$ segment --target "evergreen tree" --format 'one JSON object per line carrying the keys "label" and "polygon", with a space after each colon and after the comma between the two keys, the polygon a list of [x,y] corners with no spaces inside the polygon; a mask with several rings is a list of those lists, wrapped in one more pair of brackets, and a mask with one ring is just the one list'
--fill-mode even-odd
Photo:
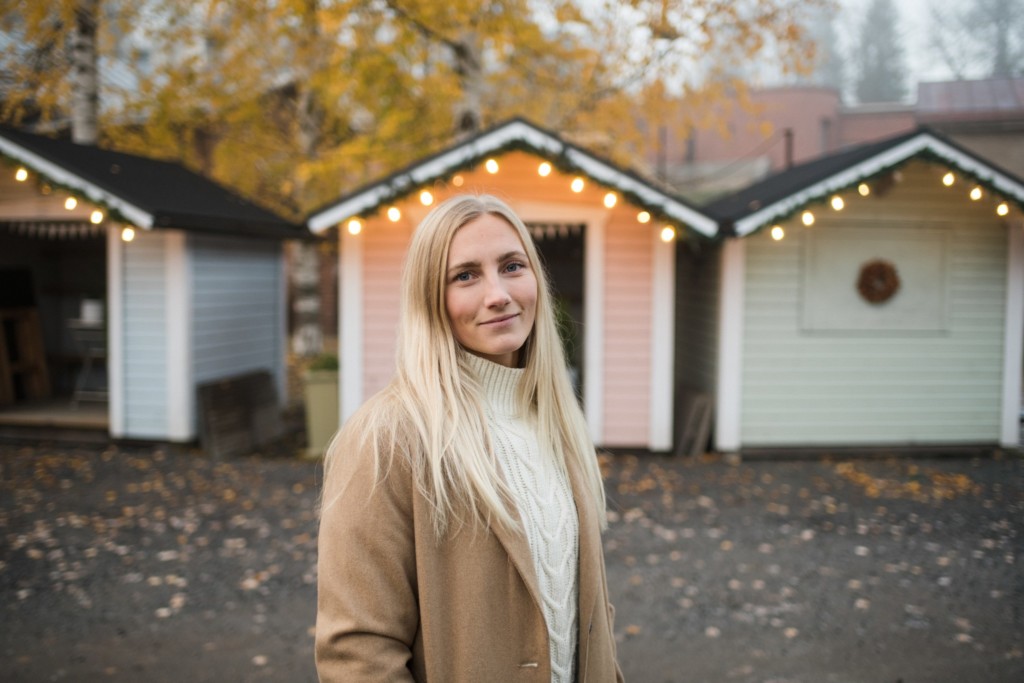
{"label": "evergreen tree", "polygon": [[899,25],[899,14],[892,0],[872,0],[861,27],[855,61],[857,65],[856,96],[860,103],[893,102],[899,101],[907,92],[907,70]]}

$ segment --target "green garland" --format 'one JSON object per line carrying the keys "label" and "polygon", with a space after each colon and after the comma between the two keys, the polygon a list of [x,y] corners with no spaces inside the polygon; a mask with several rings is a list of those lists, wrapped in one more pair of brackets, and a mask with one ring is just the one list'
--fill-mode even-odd
{"label": "green garland", "polygon": [[962,177],[984,188],[991,194],[1001,196],[1002,200],[1015,205],[1024,212],[1024,201],[1006,197],[993,184],[990,178],[983,178],[975,173],[962,168],[945,157],[939,155],[929,149],[925,149],[897,163],[886,166],[871,174],[866,174],[847,184],[830,190],[819,197],[809,200],[801,205],[778,215],[749,233],[753,235],[774,225],[788,221],[812,207],[826,206],[833,195],[857,191],[858,186],[863,183],[871,184],[889,176],[913,161],[920,160],[950,169]]}
{"label": "green garland", "polygon": [[[4,154],[0,154],[0,159],[10,169],[25,168],[35,178],[36,190],[45,195],[58,191],[63,192],[80,200],[86,201],[101,208],[105,215],[104,220],[99,225],[109,222],[131,225],[141,230],[141,228],[130,221],[117,209],[104,202],[88,198],[85,192],[56,181],[50,177],[36,170],[29,164]],[[43,187],[48,187],[50,191],[45,191]]]}
{"label": "green garland", "polygon": [[[443,177],[449,178],[456,174],[476,170],[489,159],[517,151],[526,152],[552,164],[555,169],[567,175],[585,175],[596,185],[610,191],[617,192],[625,200],[641,208],[651,214],[651,223],[660,222],[678,225],[679,221],[659,207],[648,204],[635,193],[593,179],[582,169],[567,158],[566,151],[577,149],[563,142],[563,153],[554,154],[541,150],[521,140],[514,140],[487,152],[470,157],[429,182],[435,182]],[[388,190],[374,206],[351,217],[367,219],[380,214],[385,205],[396,203],[430,187],[427,183],[413,183],[409,175],[409,167],[376,184],[380,190]],[[677,241],[691,240],[711,242],[718,237],[708,237],[684,225],[679,225],[677,231]],[[647,182],[637,177],[637,182]],[[601,163],[612,165],[606,160]]]}

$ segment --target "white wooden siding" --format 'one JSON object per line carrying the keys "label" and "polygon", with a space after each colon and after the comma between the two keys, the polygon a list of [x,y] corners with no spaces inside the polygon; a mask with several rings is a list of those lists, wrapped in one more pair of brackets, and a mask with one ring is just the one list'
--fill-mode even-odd
{"label": "white wooden siding", "polygon": [[[826,445],[995,443],[999,441],[1002,380],[1006,283],[1006,229],[987,203],[970,203],[962,185],[956,193],[940,186],[941,167],[916,164],[904,169],[902,181],[886,197],[847,198],[848,210],[838,214],[819,208],[819,219],[812,228],[786,222],[786,238],[778,243],[764,231],[747,239],[741,421],[741,440],[744,447],[767,445]],[[948,265],[948,323],[946,331],[925,332],[887,330],[811,333],[800,331],[803,243],[807,231],[856,226],[869,241],[890,225],[906,226],[915,222],[922,228],[922,240],[934,235],[936,225],[948,231],[950,242]]]}
{"label": "white wooden siding", "polygon": [[165,439],[168,433],[168,412],[167,407],[168,369],[166,365],[168,334],[166,319],[166,261],[167,233],[137,230],[134,241],[123,245],[121,265],[122,269],[123,316],[121,324],[123,369],[123,437]]}
{"label": "white wooden siding", "polygon": [[282,400],[285,347],[284,330],[281,323],[281,291],[284,286],[280,243],[275,242],[246,240],[193,235],[189,239],[192,285],[191,295],[193,362],[195,384],[256,370],[267,370],[275,377]]}

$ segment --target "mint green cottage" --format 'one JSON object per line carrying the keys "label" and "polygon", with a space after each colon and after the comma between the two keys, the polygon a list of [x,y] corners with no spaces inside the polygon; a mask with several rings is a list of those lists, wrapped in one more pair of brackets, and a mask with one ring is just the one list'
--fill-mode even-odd
{"label": "mint green cottage", "polygon": [[1020,434],[1022,337],[1024,322],[1024,181],[925,128],[912,133],[851,149],[779,173],[705,208],[720,220],[726,238],[703,278],[717,289],[716,310],[704,317],[704,336],[716,342],[703,345],[715,405],[714,448],[724,451],[803,447],[938,447],[1017,446]]}

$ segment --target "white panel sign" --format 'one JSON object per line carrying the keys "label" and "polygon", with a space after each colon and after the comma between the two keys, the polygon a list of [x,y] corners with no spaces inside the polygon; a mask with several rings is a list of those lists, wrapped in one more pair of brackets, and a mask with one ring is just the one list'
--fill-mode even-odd
{"label": "white panel sign", "polygon": [[[805,331],[851,331],[942,332],[948,328],[948,271],[949,231],[941,228],[909,226],[905,224],[871,227],[814,227],[806,232],[803,266],[802,326]],[[875,297],[885,299],[872,302],[859,285],[865,265],[881,261],[892,266],[898,283],[890,297],[885,297],[884,290]]]}

